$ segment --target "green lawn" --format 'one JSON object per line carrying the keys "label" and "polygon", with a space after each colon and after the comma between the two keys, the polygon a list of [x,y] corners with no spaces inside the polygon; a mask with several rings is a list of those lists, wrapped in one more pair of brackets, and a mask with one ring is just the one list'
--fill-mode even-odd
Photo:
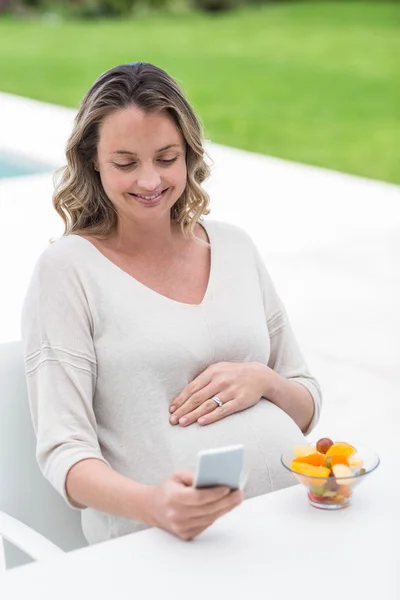
{"label": "green lawn", "polygon": [[370,2],[329,2],[267,5],[216,17],[193,14],[135,18],[129,21],[69,22],[53,25],[36,20],[20,21],[0,17],[0,90],[68,106],[76,107],[85,91],[100,73],[116,64],[138,60],[152,62],[166,69],[180,81],[204,123],[207,137],[216,142],[283,158],[392,182],[400,183],[399,152],[400,126],[400,4],[382,1]]}

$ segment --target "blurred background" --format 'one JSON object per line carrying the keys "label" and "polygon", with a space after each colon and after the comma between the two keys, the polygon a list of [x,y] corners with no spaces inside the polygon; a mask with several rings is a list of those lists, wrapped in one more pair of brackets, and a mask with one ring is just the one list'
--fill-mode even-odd
{"label": "blurred background", "polygon": [[400,1],[337,1],[199,0],[0,0],[0,90],[76,109],[86,90],[100,73],[117,64],[142,60],[152,62],[165,69],[179,81],[203,121],[207,138],[220,144],[392,183],[400,183],[399,155],[400,123]]}

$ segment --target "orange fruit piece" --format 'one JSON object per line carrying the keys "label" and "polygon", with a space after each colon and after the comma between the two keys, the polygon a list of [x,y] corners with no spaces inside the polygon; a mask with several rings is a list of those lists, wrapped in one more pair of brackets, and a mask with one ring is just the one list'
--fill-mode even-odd
{"label": "orange fruit piece", "polygon": [[328,478],[331,470],[322,466],[317,466],[299,462],[294,459],[291,463],[291,469],[301,474],[316,477],[321,477]]}
{"label": "orange fruit piece", "polygon": [[323,455],[319,453],[314,452],[314,453],[304,456],[296,457],[295,462],[307,464],[317,466],[324,466],[325,462],[325,455]]}
{"label": "orange fruit piece", "polygon": [[330,447],[326,453],[326,456],[330,456],[337,455],[343,456],[347,458],[356,452],[355,448],[349,444],[344,442],[338,442],[336,443],[335,443]]}
{"label": "orange fruit piece", "polygon": [[349,461],[345,456],[341,455],[333,455],[329,457],[329,461],[332,468],[335,465],[340,464],[345,465],[349,467],[350,466]]}
{"label": "orange fruit piece", "polygon": [[294,455],[296,459],[300,457],[303,457],[312,454],[314,454],[316,451],[314,447],[307,445],[303,445],[305,446],[295,446],[294,449]]}

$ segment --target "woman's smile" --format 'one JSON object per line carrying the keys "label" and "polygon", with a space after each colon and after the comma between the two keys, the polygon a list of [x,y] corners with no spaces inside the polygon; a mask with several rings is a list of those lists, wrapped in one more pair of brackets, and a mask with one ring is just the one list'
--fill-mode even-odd
{"label": "woman's smile", "polygon": [[154,205],[159,203],[165,196],[169,188],[164,189],[164,190],[157,194],[149,195],[140,195],[128,192],[129,195],[133,197],[139,202],[142,204],[149,205]]}

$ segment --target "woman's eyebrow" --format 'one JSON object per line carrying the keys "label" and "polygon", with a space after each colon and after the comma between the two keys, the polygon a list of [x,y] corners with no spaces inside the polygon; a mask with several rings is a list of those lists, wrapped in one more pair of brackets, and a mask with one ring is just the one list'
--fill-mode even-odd
{"label": "woman's eyebrow", "polygon": [[[159,149],[155,152],[157,153],[173,148],[178,147],[176,148],[181,148],[181,144],[170,144]],[[112,154],[116,154],[120,155],[122,154],[135,156],[137,155],[133,152],[125,150],[119,150],[109,153]]]}

